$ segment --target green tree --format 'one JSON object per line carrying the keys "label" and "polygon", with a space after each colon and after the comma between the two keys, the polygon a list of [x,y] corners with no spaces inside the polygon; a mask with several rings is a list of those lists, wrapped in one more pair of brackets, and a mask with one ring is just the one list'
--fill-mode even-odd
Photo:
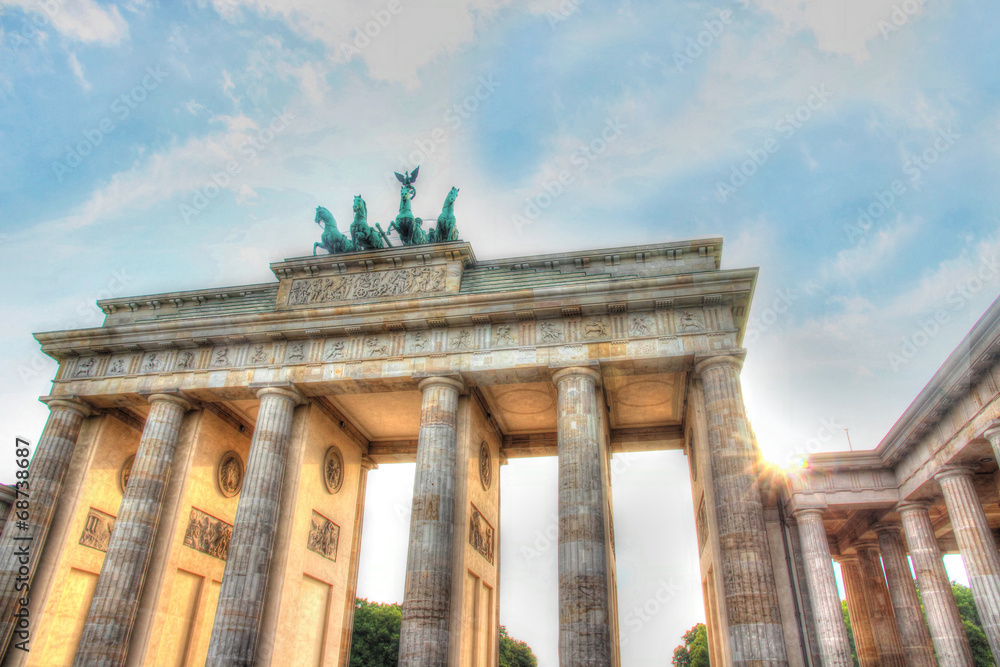
{"label": "green tree", "polygon": [[[396,667],[398,662],[401,615],[401,608],[400,604],[370,602],[362,598],[356,598],[350,661],[350,667]],[[500,626],[500,667],[538,667],[537,659],[528,645],[509,636],[505,626]]]}
{"label": "green tree", "polygon": [[675,648],[672,661],[673,667],[709,667],[710,664],[706,625],[699,623],[681,636],[683,643]]}
{"label": "green tree", "polygon": [[500,634],[499,661],[500,667],[537,667],[538,663],[536,658],[531,649],[526,643],[510,637],[505,626],[500,625]]}
{"label": "green tree", "polygon": [[843,619],[847,630],[853,664],[857,667],[859,663],[856,652],[856,648],[846,600],[841,601]]}
{"label": "green tree", "polygon": [[370,602],[362,598],[356,599],[350,659],[350,667],[396,667],[398,660],[401,617],[401,608],[398,604]]}

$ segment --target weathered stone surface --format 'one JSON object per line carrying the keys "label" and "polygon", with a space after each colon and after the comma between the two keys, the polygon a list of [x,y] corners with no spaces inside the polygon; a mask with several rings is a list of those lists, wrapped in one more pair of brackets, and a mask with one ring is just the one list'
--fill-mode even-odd
{"label": "weathered stone surface", "polygon": [[576,367],[559,370],[553,377],[558,393],[559,513],[559,661],[563,667],[605,667],[612,664],[611,627],[611,612],[608,589],[606,528],[598,408],[595,389],[600,376],[591,369]]}
{"label": "weathered stone surface", "polygon": [[974,470],[963,467],[947,468],[935,476],[942,489],[953,529],[958,542],[982,625],[994,655],[1000,655],[1000,553],[972,481]]}
{"label": "weathered stone surface", "polygon": [[269,567],[279,508],[280,495],[295,406],[304,400],[293,389],[281,387],[266,387],[257,392],[260,404],[227,560],[206,664],[213,667],[246,666],[253,664],[258,631],[267,587]]}
{"label": "weathered stone surface", "polygon": [[864,580],[865,599],[868,605],[870,619],[880,665],[884,667],[906,667],[906,662],[894,612],[888,591],[877,545],[873,543],[856,544],[860,570]]}
{"label": "weathered stone surface", "polygon": [[96,587],[74,663],[78,667],[124,665],[128,648],[128,641],[139,600],[178,440],[183,416],[191,407],[189,402],[177,395],[155,394],[149,397],[150,409],[119,512]]}
{"label": "weathered stone surface", "polygon": [[897,509],[901,516],[906,540],[912,561],[938,663],[942,667],[959,667],[973,664],[969,646],[954,598],[928,511],[928,505],[924,503],[910,502],[900,504]]}
{"label": "weathered stone surface", "polygon": [[458,396],[465,388],[459,381],[445,377],[432,377],[421,380],[422,402],[408,552],[406,586],[402,611],[399,658],[399,667],[446,667],[448,658],[456,478]]}
{"label": "weathered stone surface", "polygon": [[906,555],[901,526],[893,524],[877,525],[875,530],[878,537],[881,555],[887,583],[906,660],[906,664],[911,667],[934,667],[935,663],[932,642],[921,609],[919,600]]}
{"label": "weathered stone surface", "polygon": [[743,402],[739,376],[742,360],[730,355],[705,356],[696,364],[695,371],[703,380],[711,465],[714,482],[714,499],[721,559],[720,566],[729,627],[729,637],[734,665],[787,665],[787,659],[776,588],[764,522],[762,502],[756,472],[760,457],[752,441]]}
{"label": "weathered stone surface", "polygon": [[830,550],[823,523],[822,510],[809,508],[797,511],[794,516],[798,526],[803,559],[804,561],[821,656],[825,667],[851,667],[853,663],[832,564]]}
{"label": "weathered stone surface", "polygon": [[856,654],[861,667],[879,667],[879,657],[866,598],[865,581],[856,556],[843,556],[838,559],[840,564],[845,590],[849,614],[855,642]]}
{"label": "weathered stone surface", "polygon": [[[84,419],[91,412],[88,405],[79,400],[63,397],[46,401],[50,409],[50,414],[36,448],[30,468],[30,510],[25,524],[15,518],[6,522],[0,542],[0,609],[3,615],[0,621],[0,638],[4,647],[14,633],[21,594],[16,587],[17,578],[26,572],[30,583],[43,548],[62,486]],[[28,552],[27,563],[19,561],[18,554],[23,546]]]}

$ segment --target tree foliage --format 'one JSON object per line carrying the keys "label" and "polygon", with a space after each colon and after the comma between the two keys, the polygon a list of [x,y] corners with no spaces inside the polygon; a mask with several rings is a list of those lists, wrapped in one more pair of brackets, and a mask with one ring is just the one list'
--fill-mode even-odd
{"label": "tree foliage", "polygon": [[706,625],[699,623],[682,635],[683,643],[674,649],[672,661],[673,667],[709,667],[710,664]]}
{"label": "tree foliage", "polygon": [[505,626],[500,625],[500,634],[499,661],[500,667],[537,667],[538,663],[536,658],[531,649],[526,643],[510,637]]}
{"label": "tree foliage", "polygon": [[[356,598],[350,661],[350,667],[396,667],[398,660],[401,618],[401,608],[400,604],[370,602],[362,598]],[[509,636],[505,626],[500,626],[500,667],[538,667],[537,659],[528,645]]]}

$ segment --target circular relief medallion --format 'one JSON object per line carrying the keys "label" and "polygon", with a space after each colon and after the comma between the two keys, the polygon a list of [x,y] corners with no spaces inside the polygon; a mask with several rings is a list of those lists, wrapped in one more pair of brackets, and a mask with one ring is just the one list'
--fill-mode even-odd
{"label": "circular relief medallion", "polygon": [[492,481],[492,467],[491,456],[489,447],[484,440],[481,445],[480,454],[480,476],[484,489],[489,489]]}
{"label": "circular relief medallion", "polygon": [[329,493],[334,494],[338,492],[342,486],[344,475],[344,465],[341,453],[336,446],[331,446],[327,451],[324,458],[323,467],[323,476],[324,482]]}
{"label": "circular relief medallion", "polygon": [[233,497],[238,494],[241,489],[243,480],[244,470],[243,464],[239,454],[233,451],[229,451],[224,454],[220,460],[218,467],[218,483],[221,493],[226,497]]}
{"label": "circular relief medallion", "polygon": [[135,458],[134,454],[125,460],[120,471],[119,480],[120,488],[123,494],[124,492],[130,477]]}

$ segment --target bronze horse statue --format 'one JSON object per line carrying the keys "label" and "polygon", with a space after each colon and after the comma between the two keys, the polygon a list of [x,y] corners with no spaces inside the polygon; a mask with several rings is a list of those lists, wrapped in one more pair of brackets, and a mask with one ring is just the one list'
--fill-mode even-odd
{"label": "bronze horse statue", "polygon": [[367,211],[366,204],[361,196],[357,194],[354,198],[353,210],[354,214],[354,219],[351,224],[350,229],[351,236],[353,243],[357,250],[364,250],[381,249],[385,247],[382,235],[374,228],[367,224]]}
{"label": "bronze horse statue", "polygon": [[401,190],[401,196],[399,213],[394,221],[389,226],[388,231],[395,229],[398,233],[404,245],[416,245],[428,243],[427,235],[421,227],[423,221],[419,218],[415,218],[411,210],[410,202],[415,192],[412,185],[404,184]]}
{"label": "bronze horse statue", "polygon": [[458,241],[458,234],[454,212],[454,203],[458,195],[459,189],[453,186],[448,194],[445,201],[441,215],[437,218],[437,226],[428,232],[429,242],[434,243],[453,241]]}
{"label": "bronze horse statue", "polygon": [[354,243],[338,230],[336,222],[333,216],[325,207],[317,206],[314,222],[323,227],[323,231],[320,242],[314,244],[313,255],[316,255],[317,248],[321,247],[325,249],[331,254],[348,252],[352,252],[356,250]]}

